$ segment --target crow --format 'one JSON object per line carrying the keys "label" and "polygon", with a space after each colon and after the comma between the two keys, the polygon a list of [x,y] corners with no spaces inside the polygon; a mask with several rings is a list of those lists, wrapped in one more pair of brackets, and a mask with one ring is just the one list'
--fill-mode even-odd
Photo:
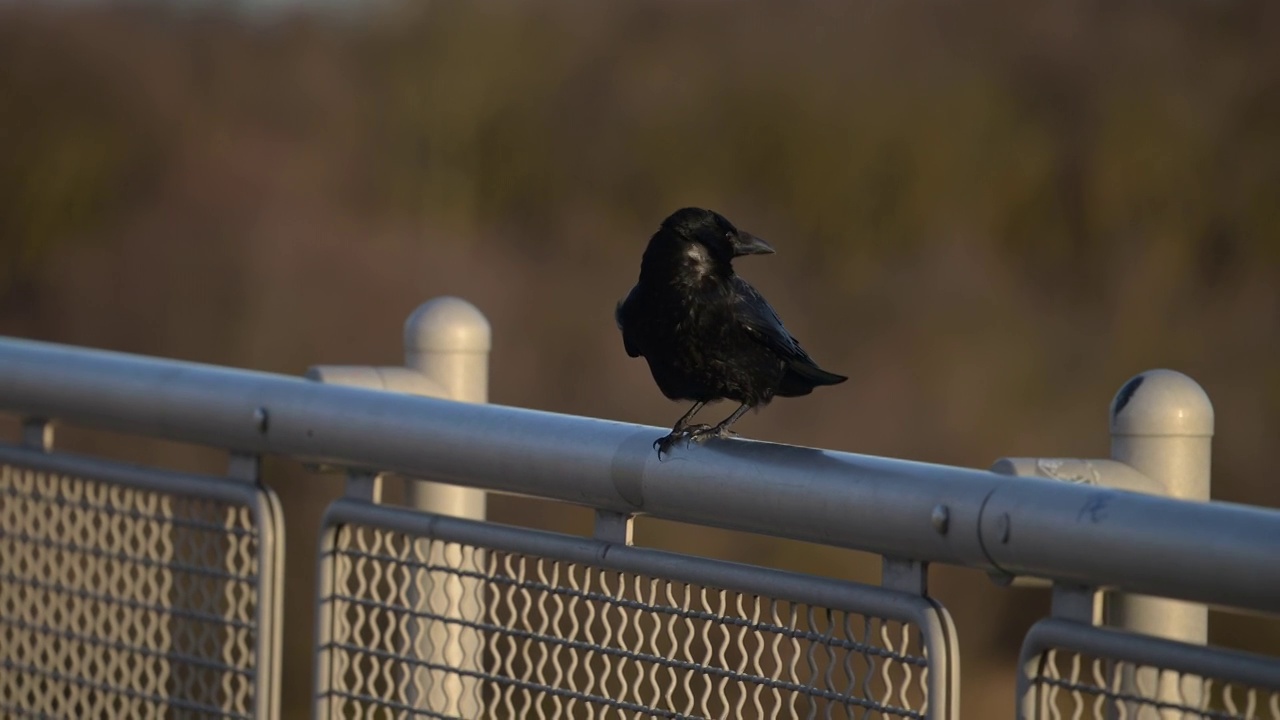
{"label": "crow", "polygon": [[[630,357],[644,357],[661,392],[671,400],[693,401],[694,406],[677,421],[669,434],[653,442],[660,457],[679,440],[698,442],[734,434],[729,428],[749,409],[764,406],[776,396],[791,397],[809,394],[815,387],[840,383],[848,378],[822,370],[787,331],[775,311],[756,289],[735,274],[732,264],[734,257],[775,252],[766,241],[738,229],[719,213],[699,208],[684,208],[668,216],[650,240],[642,259],[638,283],[616,307],[615,318],[622,334],[624,347]],[[705,404],[724,398],[741,404],[730,416],[715,426],[691,423],[691,419]]]}

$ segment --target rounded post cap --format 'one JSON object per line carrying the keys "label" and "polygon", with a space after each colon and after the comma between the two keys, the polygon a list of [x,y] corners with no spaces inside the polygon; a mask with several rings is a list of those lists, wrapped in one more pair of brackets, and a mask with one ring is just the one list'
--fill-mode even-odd
{"label": "rounded post cap", "polygon": [[406,350],[410,352],[488,352],[491,348],[491,327],[485,316],[472,304],[460,298],[449,296],[443,296],[428,301],[419,306],[407,319],[404,328],[404,341]]}
{"label": "rounded post cap", "polygon": [[1212,436],[1214,432],[1214,411],[1211,401],[1199,384],[1183,373],[1166,369],[1157,369],[1144,372],[1130,379],[1120,390],[1112,401],[1110,409],[1110,427],[1112,435],[1139,436]]}

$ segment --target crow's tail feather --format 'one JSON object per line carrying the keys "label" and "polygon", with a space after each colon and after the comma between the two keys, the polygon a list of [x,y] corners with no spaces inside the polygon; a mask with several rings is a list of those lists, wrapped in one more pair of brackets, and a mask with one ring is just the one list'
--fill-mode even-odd
{"label": "crow's tail feather", "polygon": [[847,377],[823,370],[815,365],[806,363],[794,363],[788,368],[789,372],[794,374],[816,386],[837,384],[846,381]]}
{"label": "crow's tail feather", "polygon": [[788,365],[777,395],[785,397],[791,397],[809,394],[817,386],[833,385],[846,381],[848,377],[825,371],[811,363],[795,362]]}

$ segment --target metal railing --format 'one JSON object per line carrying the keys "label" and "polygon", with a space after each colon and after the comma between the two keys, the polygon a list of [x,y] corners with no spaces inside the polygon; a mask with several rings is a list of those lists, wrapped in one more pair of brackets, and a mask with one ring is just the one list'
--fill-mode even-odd
{"label": "metal railing", "polygon": [[[489,333],[483,317],[460,300],[430,302],[406,325],[406,368],[313,368],[304,379],[17,340],[0,340],[0,411],[227,449],[243,468],[267,452],[351,469],[347,497],[330,508],[321,545],[316,710],[323,717],[960,717],[958,639],[945,608],[926,593],[929,562],[972,567],[1020,584],[1032,578],[1055,585],[1053,616],[1028,636],[1016,705],[1023,717],[1183,717],[1276,717],[1280,661],[1205,646],[1206,605],[1280,613],[1280,573],[1259,572],[1280,558],[1280,511],[1207,501],[1212,406],[1190,378],[1164,370],[1145,373],[1124,386],[1112,406],[1113,457],[1105,460],[1006,459],[992,472],[749,441],[717,441],[664,462],[651,450],[658,428],[483,404]],[[45,644],[99,646],[113,663],[126,653],[196,666],[251,681],[252,713],[272,717],[279,663],[275,501],[253,471],[234,479],[176,477],[53,452],[38,442],[7,463],[32,469],[42,462],[76,464],[69,476],[129,486],[142,482],[158,500],[119,501],[89,533],[58,524],[33,530],[21,503],[40,502],[86,514],[77,487],[20,480],[24,471],[6,470],[0,529],[0,624],[49,637],[0,647],[0,702],[33,715],[75,716],[83,688],[111,695],[116,706],[135,698],[157,716],[178,715],[188,702],[234,717],[250,704],[190,690],[210,683],[151,672],[96,678],[102,664],[41,652]],[[631,547],[631,518],[639,514],[877,553],[886,557],[882,588]],[[567,536],[483,522],[483,491],[514,493],[584,505],[598,511],[594,538]],[[30,593],[6,558],[72,549],[91,579],[47,578],[48,589]],[[157,635],[117,637],[69,616],[64,609],[101,595],[100,603],[137,606],[128,626],[164,627]],[[241,524],[228,523],[201,545],[174,541],[236,514],[224,503],[192,520],[173,510],[236,487]],[[196,634],[252,648],[253,663],[236,665],[216,641],[177,649],[169,639],[208,615],[228,619]],[[126,549],[148,559],[114,584],[92,568],[126,561],[126,550],[109,551],[113,522],[140,527]],[[413,510],[379,504],[382,473],[436,481],[414,483]],[[178,594],[140,600],[130,595],[154,568]],[[177,576],[193,560],[214,572],[208,589]],[[242,584],[251,600],[186,608],[181,602],[198,597],[238,598]],[[1214,691],[1213,682],[1241,687],[1240,695]],[[256,551],[228,550],[250,536]],[[254,561],[229,571],[232,555]]]}

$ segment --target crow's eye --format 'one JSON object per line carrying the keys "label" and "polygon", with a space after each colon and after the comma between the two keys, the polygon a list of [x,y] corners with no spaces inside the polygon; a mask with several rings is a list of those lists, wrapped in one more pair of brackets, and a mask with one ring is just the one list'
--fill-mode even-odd
{"label": "crow's eye", "polygon": [[725,233],[725,238],[728,239],[732,240],[735,234],[731,231]]}

